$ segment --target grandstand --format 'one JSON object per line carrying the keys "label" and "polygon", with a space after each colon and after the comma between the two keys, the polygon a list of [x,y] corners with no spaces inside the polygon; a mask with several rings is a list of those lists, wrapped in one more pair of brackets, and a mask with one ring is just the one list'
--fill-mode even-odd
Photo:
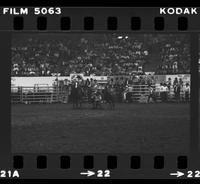
{"label": "grandstand", "polygon": [[51,76],[59,73],[62,76],[68,76],[72,73],[82,73],[86,76],[92,75],[101,76],[126,75],[131,75],[136,72],[146,72],[153,71],[159,74],[183,74],[190,73],[189,37],[182,35],[157,35],[145,34],[141,35],[133,34],[127,34],[122,36],[119,34],[78,34],[80,35],[70,33],[66,35],[44,34],[31,35],[31,34],[21,36],[21,34],[17,34],[13,37],[12,44],[12,76]]}
{"label": "grandstand", "polygon": [[[139,81],[135,84],[146,86],[150,84],[148,75],[145,76],[146,72],[151,72],[155,75],[165,75],[190,74],[190,69],[189,38],[184,35],[164,35],[142,34],[144,35],[128,34],[122,35],[113,33],[115,34],[78,34],[59,35],[51,34],[46,35],[44,34],[31,34],[25,35],[17,34],[13,37],[12,44],[12,77],[37,77],[38,81],[33,84],[30,88],[34,86],[34,85],[43,84],[44,82],[39,83],[39,77],[44,76],[52,76],[55,80],[55,77],[61,76],[69,78],[70,75],[77,72],[85,77],[91,77],[95,79],[101,76],[115,78],[123,78],[123,91],[125,90],[124,84],[128,82],[124,79],[129,78],[129,81],[139,77]],[[167,78],[163,81],[154,81],[154,85],[163,82],[167,82]],[[22,99],[23,95],[19,95],[22,96],[13,99]],[[16,88],[20,86],[16,84],[12,87]],[[138,101],[141,95],[138,95],[137,99]],[[31,79],[26,78],[27,82]],[[59,94],[63,94],[62,90]],[[48,91],[46,96],[49,96]],[[59,78],[56,80],[63,80]],[[18,95],[16,92],[14,96]],[[46,99],[41,101],[47,101]],[[44,97],[43,93],[41,96]],[[20,87],[25,87],[21,85]]]}

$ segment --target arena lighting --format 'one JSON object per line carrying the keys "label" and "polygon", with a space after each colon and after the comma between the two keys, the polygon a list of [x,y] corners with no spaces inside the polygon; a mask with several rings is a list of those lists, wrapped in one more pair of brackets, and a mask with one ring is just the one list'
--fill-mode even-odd
{"label": "arena lighting", "polygon": [[118,39],[122,39],[125,38],[123,39],[128,39],[128,36],[122,37],[124,36],[118,36]]}
{"label": "arena lighting", "polygon": [[123,36],[118,36],[118,39],[123,39]]}

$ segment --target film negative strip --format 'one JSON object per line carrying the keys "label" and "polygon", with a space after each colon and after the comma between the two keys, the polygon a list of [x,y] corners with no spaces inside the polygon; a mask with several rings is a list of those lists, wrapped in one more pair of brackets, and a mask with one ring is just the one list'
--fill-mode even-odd
{"label": "film negative strip", "polygon": [[199,155],[200,145],[198,112],[199,112],[199,60],[200,29],[199,18],[200,8],[196,7],[190,8],[165,7],[155,8],[102,8],[28,7],[9,7],[0,7],[0,51],[1,64],[0,68],[1,82],[1,116],[0,141],[2,148],[0,152],[0,179],[6,179],[117,179],[200,179],[200,162]]}

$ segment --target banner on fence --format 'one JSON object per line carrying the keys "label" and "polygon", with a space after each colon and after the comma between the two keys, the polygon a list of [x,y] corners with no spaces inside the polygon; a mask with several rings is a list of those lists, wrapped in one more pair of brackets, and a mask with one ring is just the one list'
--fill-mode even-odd
{"label": "banner on fence", "polygon": [[[64,81],[65,79],[70,80],[71,80],[78,75],[85,80],[87,79],[91,79],[91,78],[98,81],[100,83],[106,83],[109,79],[113,78],[114,80],[117,78],[123,77],[124,78],[130,78],[127,76],[94,76],[96,75],[85,76],[82,74],[73,74],[69,76],[58,76],[40,77],[12,77],[11,80],[11,85],[12,87],[16,87],[21,86],[26,87],[38,85],[47,85],[51,86],[56,82],[54,81],[60,80],[58,81],[62,80]],[[184,83],[189,82],[190,84],[190,74],[178,74],[176,75],[154,75],[154,78],[156,82],[156,84],[160,84],[161,82],[165,82],[169,79],[170,77],[173,82],[176,77],[179,79],[181,77]]]}
{"label": "banner on fence", "polygon": [[179,81],[179,78],[181,78],[184,84],[185,83],[190,83],[190,74],[178,74],[176,75],[166,75],[166,80],[168,80],[168,78],[172,78],[171,79],[173,82],[176,77]]}

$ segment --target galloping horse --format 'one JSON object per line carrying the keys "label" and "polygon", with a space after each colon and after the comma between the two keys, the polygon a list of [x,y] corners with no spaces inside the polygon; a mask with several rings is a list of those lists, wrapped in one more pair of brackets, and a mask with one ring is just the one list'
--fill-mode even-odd
{"label": "galloping horse", "polygon": [[77,82],[73,85],[72,84],[71,97],[72,95],[73,108],[81,108],[82,106],[82,101],[83,91],[81,87],[82,86],[79,86]]}

